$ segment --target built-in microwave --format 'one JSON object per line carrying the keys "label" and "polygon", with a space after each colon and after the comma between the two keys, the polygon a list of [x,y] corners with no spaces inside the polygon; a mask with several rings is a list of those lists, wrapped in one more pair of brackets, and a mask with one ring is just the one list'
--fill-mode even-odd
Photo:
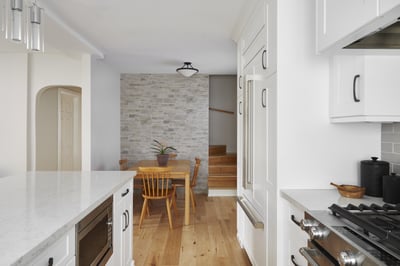
{"label": "built-in microwave", "polygon": [[76,226],[76,265],[79,266],[105,265],[113,253],[112,236],[113,198],[111,196],[81,220]]}

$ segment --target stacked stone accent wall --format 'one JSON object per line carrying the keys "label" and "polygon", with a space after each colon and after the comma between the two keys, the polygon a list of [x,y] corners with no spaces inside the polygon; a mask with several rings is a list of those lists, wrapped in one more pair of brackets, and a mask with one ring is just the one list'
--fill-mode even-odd
{"label": "stacked stone accent wall", "polygon": [[150,148],[154,138],[178,150],[177,159],[187,159],[192,161],[192,168],[194,165],[194,158],[197,156],[201,158],[202,162],[195,191],[207,193],[209,129],[209,75],[195,75],[189,78],[176,74],[121,74],[121,158],[128,159],[130,165],[140,160],[147,159],[156,159]]}

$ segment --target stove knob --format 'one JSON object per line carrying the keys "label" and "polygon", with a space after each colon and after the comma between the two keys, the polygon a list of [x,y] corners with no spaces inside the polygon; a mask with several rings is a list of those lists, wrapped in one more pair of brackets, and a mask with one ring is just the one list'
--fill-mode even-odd
{"label": "stove knob", "polygon": [[338,260],[341,266],[356,266],[361,265],[363,260],[363,256],[361,255],[354,254],[353,252],[349,251],[341,251],[339,255]]}
{"label": "stove knob", "polygon": [[300,226],[302,230],[306,231],[310,229],[311,227],[315,227],[319,225],[319,222],[315,221],[317,220],[309,219],[304,219],[300,221]]}
{"label": "stove knob", "polygon": [[315,226],[311,227],[309,231],[309,235],[312,240],[320,240],[324,239],[328,236],[330,232],[327,228],[322,227],[318,227]]}

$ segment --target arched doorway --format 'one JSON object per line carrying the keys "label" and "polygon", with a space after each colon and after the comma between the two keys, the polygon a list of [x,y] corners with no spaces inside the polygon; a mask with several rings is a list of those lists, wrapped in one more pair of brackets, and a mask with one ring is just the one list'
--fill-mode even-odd
{"label": "arched doorway", "polygon": [[51,86],[42,89],[37,95],[36,114],[36,170],[81,170],[81,88],[69,86]]}

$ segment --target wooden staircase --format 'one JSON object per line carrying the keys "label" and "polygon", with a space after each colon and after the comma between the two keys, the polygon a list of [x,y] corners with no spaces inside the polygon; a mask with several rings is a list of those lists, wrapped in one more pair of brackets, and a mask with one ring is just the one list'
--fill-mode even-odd
{"label": "wooden staircase", "polygon": [[237,157],[235,153],[226,153],[226,145],[209,145],[209,168],[208,185],[209,189],[236,189],[237,183],[237,163],[236,159]]}

